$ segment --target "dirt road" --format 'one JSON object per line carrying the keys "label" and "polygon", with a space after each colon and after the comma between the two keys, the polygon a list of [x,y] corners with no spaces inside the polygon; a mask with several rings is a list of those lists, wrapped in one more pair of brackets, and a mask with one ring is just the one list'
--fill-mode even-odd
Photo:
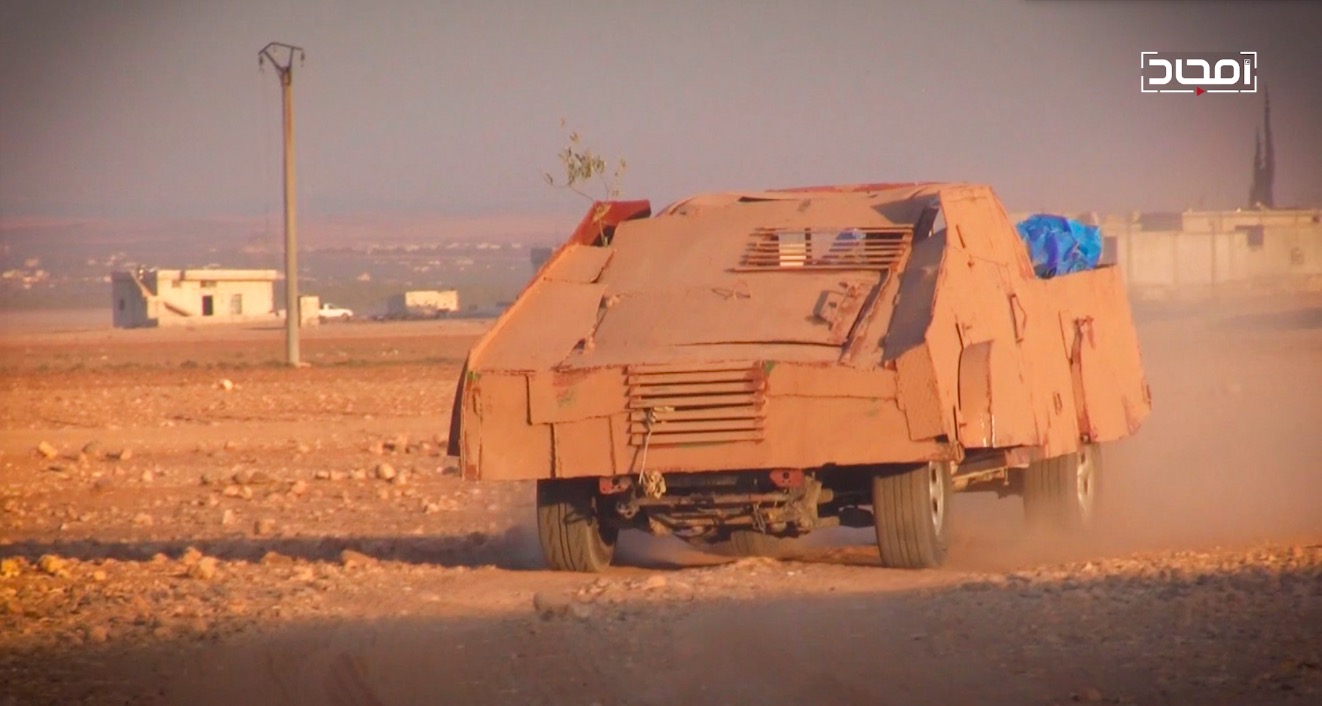
{"label": "dirt road", "polygon": [[555,704],[782,703],[1317,703],[1322,690],[1322,298],[1298,296],[1200,307],[1167,305],[1140,310],[1140,329],[1156,410],[1138,437],[1107,450],[1107,524],[1096,538],[1065,544],[1025,533],[1017,500],[958,496],[959,533],[948,569],[918,572],[880,570],[867,532],[841,530],[808,538],[803,561],[727,560],[700,554],[672,539],[624,537],[623,565],[600,577],[543,572],[532,526],[531,489],[521,484],[464,484],[443,454],[451,392],[464,352],[482,326],[471,322],[331,325],[308,332],[303,349],[313,368],[282,369],[279,330],[119,331],[5,331],[0,353],[0,704],[58,703],[307,704],[503,703]]}

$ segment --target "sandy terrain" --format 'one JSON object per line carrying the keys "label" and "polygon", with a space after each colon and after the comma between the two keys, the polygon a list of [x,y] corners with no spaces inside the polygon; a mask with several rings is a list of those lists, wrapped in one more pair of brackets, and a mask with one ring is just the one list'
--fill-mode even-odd
{"label": "sandy terrain", "polygon": [[1098,536],[1068,544],[1025,533],[1018,501],[975,495],[957,497],[959,532],[949,568],[906,573],[878,568],[869,532],[841,530],[808,538],[803,561],[727,560],[700,554],[671,539],[623,537],[623,565],[600,577],[542,571],[526,484],[463,484],[443,452],[453,386],[463,355],[484,324],[468,322],[327,325],[308,331],[303,346],[309,369],[281,368],[281,330],[110,331],[52,318],[4,328],[0,359],[0,704],[88,703],[287,704],[524,703],[534,704],[957,703],[1319,703],[1322,690],[1322,298],[1292,297],[1205,306],[1167,305],[1138,312],[1156,411],[1138,436],[1107,450],[1106,525]]}

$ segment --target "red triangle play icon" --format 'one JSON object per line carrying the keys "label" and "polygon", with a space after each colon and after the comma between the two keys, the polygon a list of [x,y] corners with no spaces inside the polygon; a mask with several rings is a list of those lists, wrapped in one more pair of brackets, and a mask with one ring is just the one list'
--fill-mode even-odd
{"label": "red triangle play icon", "polygon": [[1195,91],[1196,95],[1200,96],[1201,95],[1206,92],[1205,89],[1204,89],[1200,87],[1196,87]]}

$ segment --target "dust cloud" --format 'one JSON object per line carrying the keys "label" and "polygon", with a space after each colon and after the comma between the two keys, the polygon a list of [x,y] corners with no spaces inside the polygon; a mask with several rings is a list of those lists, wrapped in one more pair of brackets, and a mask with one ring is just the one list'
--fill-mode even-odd
{"label": "dust cloud", "polygon": [[1300,295],[1218,302],[1135,304],[1135,314],[1145,370],[1153,398],[1153,411],[1135,436],[1103,446],[1104,471],[1098,527],[1086,536],[1042,536],[1026,530],[1019,498],[996,499],[989,494],[958,495],[951,564],[956,569],[1005,570],[1032,563],[1077,560],[1132,552],[1188,550],[1310,540],[1322,530],[1322,296]]}
{"label": "dust cloud", "polygon": [[1322,337],[1322,297],[1298,296],[1277,300],[1235,303],[1212,303],[1139,312],[1139,331],[1155,409],[1139,434],[1116,445],[1106,460],[1111,474],[1109,528],[1114,540],[1140,545],[1287,541],[1322,531]]}

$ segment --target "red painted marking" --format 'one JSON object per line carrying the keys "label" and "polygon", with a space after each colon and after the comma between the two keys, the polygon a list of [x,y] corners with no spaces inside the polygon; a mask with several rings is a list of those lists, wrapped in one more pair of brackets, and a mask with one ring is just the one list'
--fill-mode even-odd
{"label": "red painted marking", "polygon": [[1206,92],[1205,89],[1204,89],[1200,87],[1196,87],[1195,92],[1197,96],[1199,96]]}

